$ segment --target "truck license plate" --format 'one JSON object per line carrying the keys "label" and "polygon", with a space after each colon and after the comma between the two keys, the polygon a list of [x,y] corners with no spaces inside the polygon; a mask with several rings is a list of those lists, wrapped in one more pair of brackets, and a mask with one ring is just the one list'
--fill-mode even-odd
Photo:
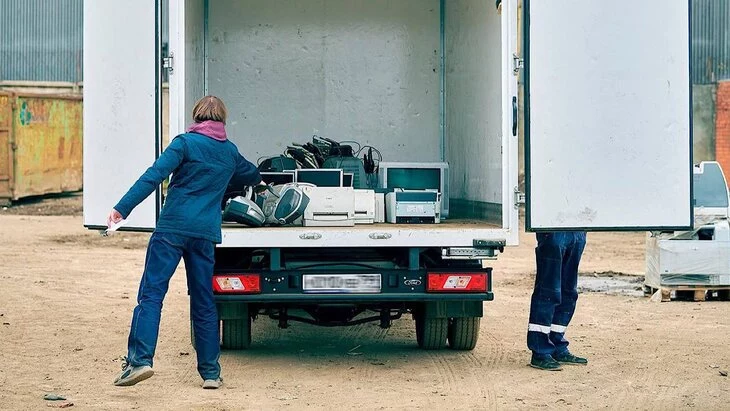
{"label": "truck license plate", "polygon": [[303,290],[307,293],[379,293],[381,290],[381,274],[317,274],[315,275],[303,275]]}

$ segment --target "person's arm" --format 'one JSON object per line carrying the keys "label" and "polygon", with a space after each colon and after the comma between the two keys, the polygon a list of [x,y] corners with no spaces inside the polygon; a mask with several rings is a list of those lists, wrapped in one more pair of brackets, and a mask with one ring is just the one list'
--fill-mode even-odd
{"label": "person's arm", "polygon": [[237,185],[245,187],[246,186],[254,186],[262,182],[262,178],[257,167],[246,159],[241,155],[238,156],[236,168],[233,178]]}
{"label": "person's arm", "polygon": [[[126,219],[135,207],[151,194],[182,162],[184,158],[185,148],[185,144],[183,138],[174,138],[168,147],[154,163],[136,182],[115,206],[113,211],[116,210],[121,218]],[[111,220],[117,220],[116,216]]]}

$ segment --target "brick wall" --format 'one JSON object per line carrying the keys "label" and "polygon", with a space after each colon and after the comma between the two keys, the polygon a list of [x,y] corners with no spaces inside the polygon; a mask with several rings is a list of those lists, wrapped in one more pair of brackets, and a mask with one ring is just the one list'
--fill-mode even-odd
{"label": "brick wall", "polygon": [[716,139],[715,143],[716,159],[721,165],[726,175],[730,175],[730,81],[718,82],[716,102]]}

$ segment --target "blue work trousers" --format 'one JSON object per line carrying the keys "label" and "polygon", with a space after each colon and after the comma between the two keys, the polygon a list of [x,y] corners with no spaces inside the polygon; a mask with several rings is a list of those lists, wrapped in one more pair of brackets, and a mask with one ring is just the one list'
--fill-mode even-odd
{"label": "blue work trousers", "polygon": [[536,260],[537,270],[536,279],[531,301],[527,340],[528,347],[535,356],[543,358],[553,355],[557,355],[567,352],[569,343],[565,338],[565,333],[574,313],[578,296],[577,285],[579,264],[586,242],[586,232],[550,232],[537,234]]}
{"label": "blue work trousers", "polygon": [[219,321],[212,288],[212,278],[214,266],[214,253],[215,245],[212,241],[168,233],[155,232],[151,237],[148,245],[144,272],[142,277],[137,300],[138,304],[134,310],[128,342],[128,351],[127,360],[132,366],[152,365],[157,342],[163,300],[168,290],[169,282],[182,257],[185,264],[190,301],[191,317],[193,321],[199,375],[204,379],[217,379],[220,375],[219,357],[220,353]]}

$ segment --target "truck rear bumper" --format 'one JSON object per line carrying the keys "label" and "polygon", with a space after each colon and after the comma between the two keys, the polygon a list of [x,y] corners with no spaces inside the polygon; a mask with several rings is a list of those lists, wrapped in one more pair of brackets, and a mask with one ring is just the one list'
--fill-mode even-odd
{"label": "truck rear bumper", "polygon": [[370,304],[385,303],[418,302],[463,301],[493,301],[494,294],[490,291],[485,293],[392,293],[370,294],[279,294],[275,295],[267,294],[225,295],[215,295],[216,302],[234,302],[280,304],[327,304],[331,303],[352,304]]}
{"label": "truck rear bumper", "polygon": [[[218,272],[213,275],[216,302],[236,302],[295,305],[338,304],[360,304],[437,302],[448,301],[493,301],[491,282],[492,268],[453,269],[442,270],[342,270],[318,272],[313,273],[299,270],[265,271],[256,272],[245,270]],[[313,282],[312,277],[326,277],[326,282]],[[358,278],[365,276],[368,282],[364,287]],[[348,287],[334,287],[335,283],[341,285],[347,283]],[[310,286],[306,286],[308,278]],[[354,283],[349,282],[354,277]]]}

